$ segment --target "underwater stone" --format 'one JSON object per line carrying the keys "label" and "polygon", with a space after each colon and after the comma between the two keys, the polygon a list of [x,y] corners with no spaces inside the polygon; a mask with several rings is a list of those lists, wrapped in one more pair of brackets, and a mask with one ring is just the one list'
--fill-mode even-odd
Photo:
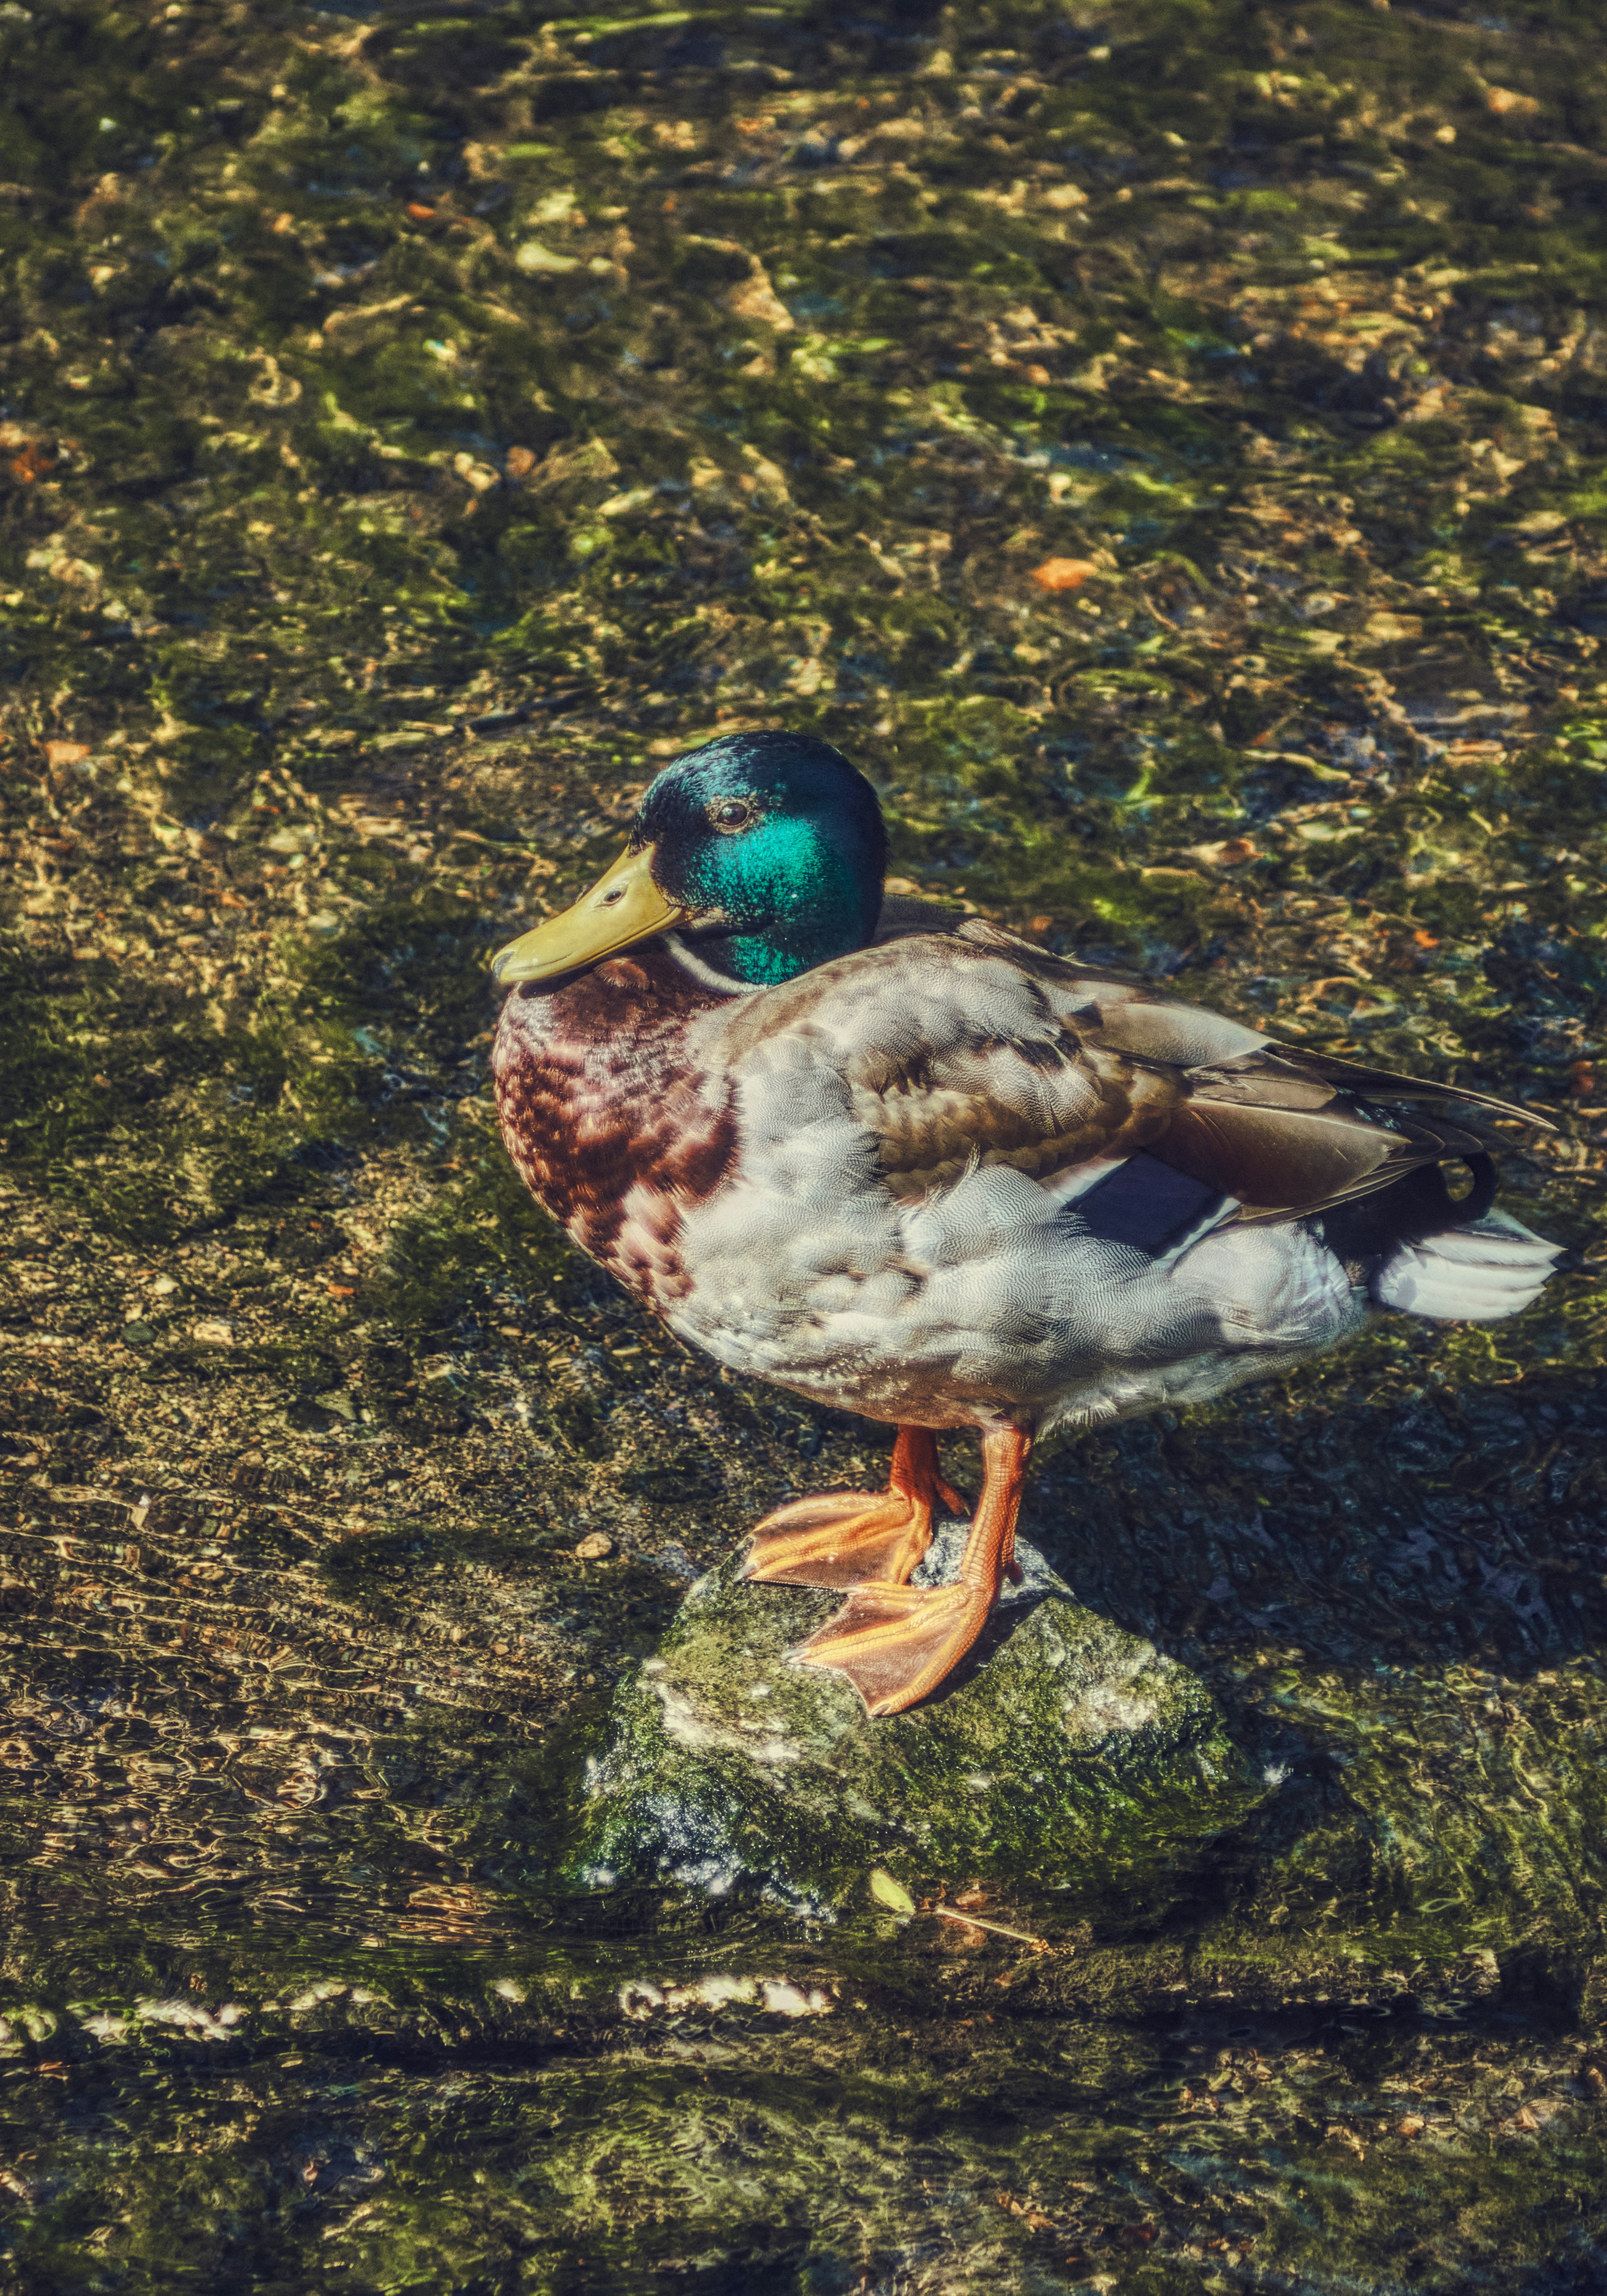
{"label": "underwater stone", "polygon": [[[1180,1894],[1197,1853],[1275,1790],[1262,1767],[1232,1741],[1215,1700],[1185,1668],[1081,1606],[1033,1547],[1019,1546],[1023,1584],[1006,1590],[974,1660],[921,1709],[873,1722],[843,1676],[792,1663],[786,1653],[831,1615],[840,1598],[824,1590],[743,1583],[739,1553],[693,1586],[660,1649],[619,1686],[601,1749],[587,1763],[586,1808],[570,1869],[587,1884],[673,1881],[716,1894],[744,1889],[816,1915],[864,1893],[868,1869],[880,1864],[914,1882],[1007,1879],[1064,1891],[1066,1910],[1120,1900],[1126,1912],[1152,1917]],[[955,1575],[965,1527],[941,1526],[916,1580],[937,1584]]]}

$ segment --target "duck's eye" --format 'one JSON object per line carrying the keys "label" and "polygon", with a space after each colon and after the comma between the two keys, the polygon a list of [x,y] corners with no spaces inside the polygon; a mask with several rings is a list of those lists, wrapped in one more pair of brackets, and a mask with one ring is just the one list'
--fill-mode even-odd
{"label": "duck's eye", "polygon": [[734,833],[748,826],[753,816],[752,808],[747,801],[738,799],[718,800],[709,808],[708,816],[712,826],[725,833]]}

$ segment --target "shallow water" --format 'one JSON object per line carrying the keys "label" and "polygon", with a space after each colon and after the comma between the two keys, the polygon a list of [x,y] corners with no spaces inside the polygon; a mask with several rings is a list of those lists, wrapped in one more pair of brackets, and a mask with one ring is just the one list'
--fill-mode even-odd
{"label": "shallow water", "polygon": [[931,1874],[1043,1950],[921,1915],[903,1927],[845,1873],[832,1918],[565,1881],[582,1753],[692,1581],[783,1492],[876,1473],[880,1431],[713,1375],[578,1265],[505,1174],[486,1101],[487,952],[596,873],[656,764],[717,726],[796,724],[840,742],[883,790],[899,873],[1094,960],[1134,966],[1310,1044],[1482,1084],[1547,1110],[1559,1128],[1507,1160],[1505,1201],[1593,1259],[1601,1195],[1607,326],[1600,313],[1607,86],[1593,12],[1577,8],[757,7],[558,18],[536,7],[304,9],[0,7],[0,215],[11,284],[0,348],[9,1388],[3,1598],[0,2270],[19,2292],[197,2287],[553,2291],[1587,2291],[1603,2281],[1602,1306],[1581,1276],[1493,1330],[1382,1325],[1344,1357],[1219,1409],[1065,1447],[1038,1473],[1028,1528],[1087,1605],[1195,1670],[1276,1791],[1158,1901],[1136,1874]]}

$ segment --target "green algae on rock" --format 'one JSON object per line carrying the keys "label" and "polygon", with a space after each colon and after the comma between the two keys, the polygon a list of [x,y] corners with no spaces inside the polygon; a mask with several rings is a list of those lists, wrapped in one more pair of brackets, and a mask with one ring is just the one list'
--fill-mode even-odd
{"label": "green algae on rock", "polygon": [[[853,1687],[836,1671],[794,1665],[787,1652],[829,1615],[838,1599],[821,1591],[746,1584],[734,1555],[692,1588],[666,1640],[616,1693],[605,1748],[590,1759],[578,1876],[594,1884],[672,1880],[717,1894],[750,1889],[797,1909],[822,1913],[863,1893],[867,1871],[881,1864],[914,1881],[964,1876],[1054,1889],[1071,1915],[1117,1896],[1156,1917],[1183,1892],[1201,1846],[1238,1824],[1276,1784],[1229,1734],[1216,1700],[1185,1668],[1083,1607],[1031,1546],[1021,1545],[1022,1585],[1006,1591],[980,1651],[946,1692],[904,1716],[872,1721]],[[940,1529],[915,1583],[939,1583],[957,1562],[961,1525]]]}

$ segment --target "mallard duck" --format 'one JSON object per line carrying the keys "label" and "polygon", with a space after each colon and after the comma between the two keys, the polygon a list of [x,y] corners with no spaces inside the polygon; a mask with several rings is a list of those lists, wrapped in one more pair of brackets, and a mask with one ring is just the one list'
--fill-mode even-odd
{"label": "mallard duck", "polygon": [[[578,903],[510,943],[493,962],[507,994],[492,1055],[503,1139],[525,1183],[578,1244],[686,1341],[730,1368],[897,1427],[887,1489],[816,1495],[781,1507],[756,1526],[749,1578],[844,1590],[841,1610],[792,1655],[847,1676],[876,1717],[906,1710],[940,1685],[976,1641],[1008,1573],[1028,1456],[1038,1437],[1202,1400],[1335,1346],[1382,1310],[1488,1321],[1527,1307],[1552,1273],[1561,1250],[1493,1206],[1494,1172],[1478,1115],[1528,1116],[1488,1095],[1357,1067],[1045,951],[987,922],[885,897],[886,833],[873,788],[840,752],[815,738],[754,732],[718,737],[666,767],[646,790],[622,856]],[[940,1509],[972,1515],[956,1581],[931,1588],[910,1585]],[[984,1481],[974,1512],[940,1474],[937,1435],[962,1428],[980,1433]],[[1454,1201],[1442,1168],[1470,1167],[1470,1190]]]}

